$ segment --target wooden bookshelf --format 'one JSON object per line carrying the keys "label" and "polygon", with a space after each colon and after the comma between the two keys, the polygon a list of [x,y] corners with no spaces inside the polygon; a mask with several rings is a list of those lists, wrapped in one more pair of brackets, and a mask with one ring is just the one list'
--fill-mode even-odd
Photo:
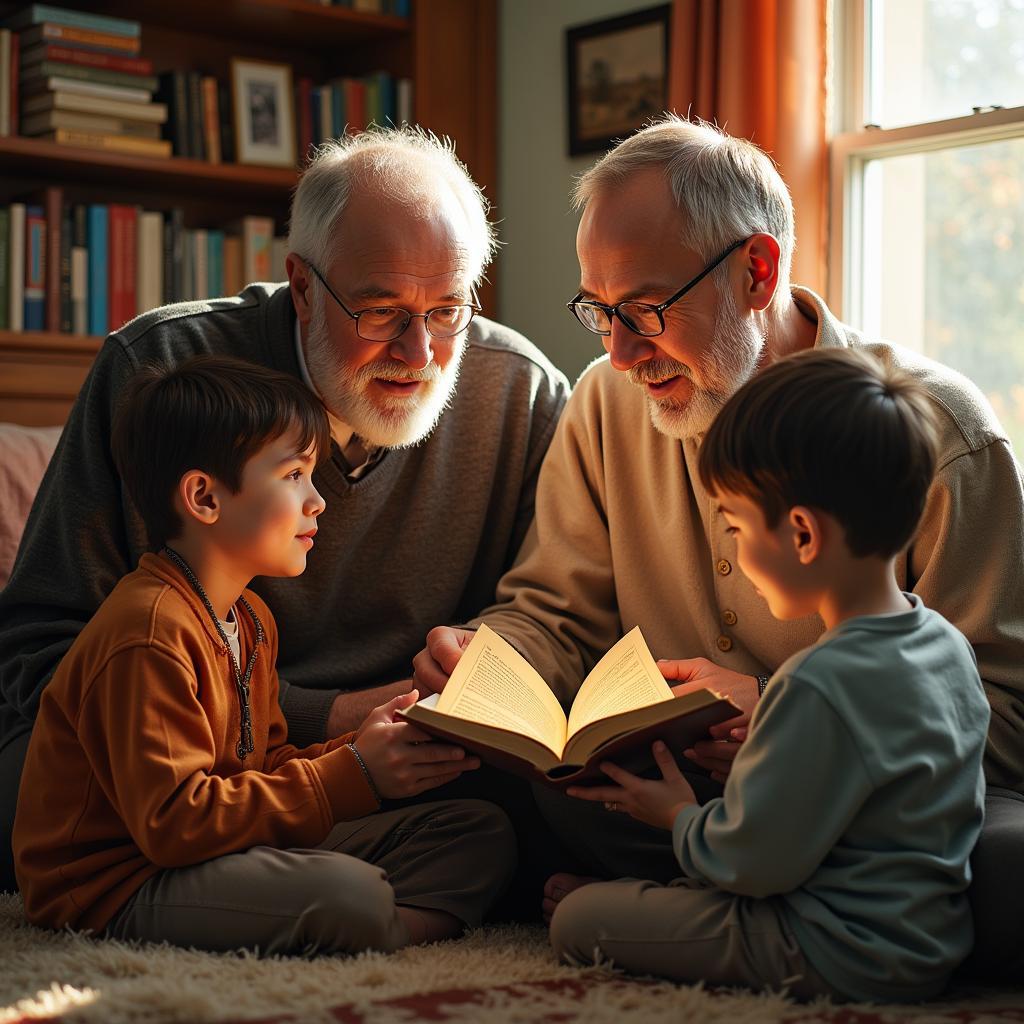
{"label": "wooden bookshelf", "polygon": [[[290,64],[294,79],[306,74],[318,83],[346,74],[363,75],[379,69],[413,81],[414,118],[421,126],[455,139],[458,154],[492,202],[496,202],[496,0],[413,0],[413,15],[407,19],[324,6],[311,0],[106,0],[60,0],[60,6],[139,20],[142,24],[142,55],[153,60],[156,74],[174,68],[196,69],[228,81],[232,56]],[[0,138],[0,206],[18,200],[45,185],[61,185],[67,202],[121,202],[158,210],[182,207],[188,227],[225,223],[247,213],[273,217],[281,234],[286,228],[289,203],[299,170],[236,164],[214,164],[180,158],[157,159],[61,145],[31,138]],[[28,423],[61,423],[101,340],[36,332],[0,332],[0,419]],[[480,293],[486,314],[495,315],[494,285],[487,284]],[[26,3],[0,0],[0,22]]]}

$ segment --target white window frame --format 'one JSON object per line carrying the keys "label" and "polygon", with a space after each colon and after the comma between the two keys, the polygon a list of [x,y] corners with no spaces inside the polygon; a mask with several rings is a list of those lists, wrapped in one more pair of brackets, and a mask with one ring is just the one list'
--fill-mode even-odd
{"label": "white window frame", "polygon": [[833,0],[833,16],[837,39],[832,49],[834,64],[831,76],[835,97],[832,115],[836,131],[830,141],[830,207],[827,299],[831,309],[844,320],[858,326],[863,316],[863,288],[861,273],[864,242],[862,235],[862,197],[865,166],[873,159],[928,152],[948,148],[1024,137],[1024,107],[979,109],[968,116],[889,129],[865,125],[872,83],[866,80],[864,57],[872,42],[865,37],[871,0]]}

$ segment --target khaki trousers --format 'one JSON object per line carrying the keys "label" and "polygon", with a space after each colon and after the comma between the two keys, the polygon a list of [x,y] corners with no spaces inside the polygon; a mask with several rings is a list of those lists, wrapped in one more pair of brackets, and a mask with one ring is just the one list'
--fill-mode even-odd
{"label": "khaki trousers", "polygon": [[658,975],[680,982],[777,990],[785,988],[797,999],[810,999],[822,994],[843,999],[808,963],[772,900],[742,897],[680,879],[666,886],[647,881],[626,879],[583,886],[564,898],[555,911],[550,928],[551,942],[558,956],[577,965],[590,964],[601,957],[630,972]]}
{"label": "khaki trousers", "polygon": [[356,953],[365,950],[392,951],[408,943],[408,934],[396,910],[401,905],[448,912],[468,926],[476,926],[507,884],[515,868],[515,837],[505,813],[484,801],[462,800],[428,803],[339,823],[317,849],[279,849],[263,846],[183,868],[165,870],[148,881],[107,925],[106,934],[117,939],[136,939],[216,951],[255,949],[262,954]]}

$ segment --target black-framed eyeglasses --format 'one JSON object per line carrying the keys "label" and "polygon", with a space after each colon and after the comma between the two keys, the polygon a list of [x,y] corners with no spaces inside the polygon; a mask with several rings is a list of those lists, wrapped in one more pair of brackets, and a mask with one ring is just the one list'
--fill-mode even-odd
{"label": "black-framed eyeglasses", "polygon": [[612,319],[617,316],[621,323],[633,332],[646,337],[658,336],[665,331],[664,312],[683,297],[724,261],[730,254],[749,239],[745,238],[735,242],[719,255],[696,276],[659,306],[629,299],[610,306],[590,300],[582,300],[582,291],[566,306],[587,330],[605,337],[611,333]]}
{"label": "black-framed eyeglasses", "polygon": [[348,309],[315,266],[307,262],[310,269],[318,278],[341,309],[355,321],[357,334],[365,340],[384,343],[396,340],[404,332],[414,317],[424,318],[426,331],[434,338],[441,339],[453,337],[467,328],[481,308],[477,302],[451,305],[435,308],[423,313],[413,313],[401,308],[384,306],[368,308],[354,312]]}

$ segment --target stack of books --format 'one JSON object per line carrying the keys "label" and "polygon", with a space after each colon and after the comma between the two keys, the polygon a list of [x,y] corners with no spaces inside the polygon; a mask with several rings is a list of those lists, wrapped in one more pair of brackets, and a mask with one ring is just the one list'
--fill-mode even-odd
{"label": "stack of books", "polygon": [[7,26],[18,32],[20,57],[20,133],[66,144],[151,156],[170,156],[171,145],[159,136],[168,112],[165,105],[152,101],[158,83],[150,60],[140,56],[141,25],[136,21],[70,10],[44,4],[33,4],[8,19]]}

